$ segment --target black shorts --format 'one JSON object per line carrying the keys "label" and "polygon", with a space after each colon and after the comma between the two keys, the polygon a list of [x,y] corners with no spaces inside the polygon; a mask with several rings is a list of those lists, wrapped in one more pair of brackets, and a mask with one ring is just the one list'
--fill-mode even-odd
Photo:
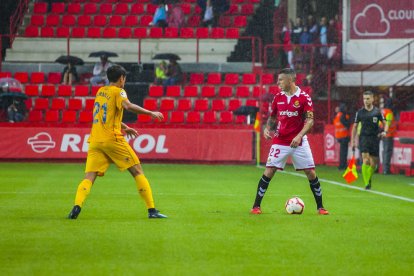
{"label": "black shorts", "polygon": [[376,136],[360,136],[359,139],[359,149],[361,153],[368,153],[372,156],[378,157],[379,155],[379,149],[380,139]]}

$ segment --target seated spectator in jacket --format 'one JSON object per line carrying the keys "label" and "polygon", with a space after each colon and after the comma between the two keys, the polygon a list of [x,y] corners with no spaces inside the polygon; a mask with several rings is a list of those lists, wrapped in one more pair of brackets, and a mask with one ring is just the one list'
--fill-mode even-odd
{"label": "seated spectator in jacket", "polygon": [[106,73],[107,69],[112,66],[112,63],[109,61],[107,56],[101,56],[100,58],[100,62],[96,63],[93,70],[93,76],[90,80],[90,83],[95,86],[99,84],[99,83],[103,83],[106,85],[110,84],[109,83]]}
{"label": "seated spectator in jacket", "polygon": [[177,62],[176,60],[170,60],[169,63],[166,74],[168,78],[164,81],[163,85],[165,86],[169,86],[177,84],[182,82],[183,78],[183,74],[182,70],[180,66]]}
{"label": "seated spectator in jacket", "polygon": [[24,102],[19,98],[14,98],[12,104],[8,107],[7,111],[8,119],[10,123],[19,122],[23,121],[26,117],[26,106]]}
{"label": "seated spectator in jacket", "polygon": [[167,15],[166,6],[163,2],[163,4],[159,4],[159,5],[154,14],[152,23],[151,21],[150,24],[150,26],[162,27],[163,28],[168,26],[167,23]]}
{"label": "seated spectator in jacket", "polygon": [[156,67],[155,72],[155,79],[154,83],[158,85],[159,85],[163,84],[166,79],[168,78],[166,74],[167,70],[167,64],[165,61],[161,61],[159,65]]}
{"label": "seated spectator in jacket", "polygon": [[67,85],[72,85],[72,83],[76,82],[79,80],[77,72],[76,67],[70,63],[68,63],[67,67],[66,65],[62,73],[62,78],[61,83]]}
{"label": "seated spectator in jacket", "polygon": [[168,27],[171,27],[180,28],[184,25],[185,17],[184,13],[182,9],[179,5],[174,4],[173,3],[170,7],[167,18],[167,23]]}
{"label": "seated spectator in jacket", "polygon": [[230,6],[229,0],[211,0],[211,3],[213,7],[213,27],[217,27],[218,25],[220,16],[229,10]]}

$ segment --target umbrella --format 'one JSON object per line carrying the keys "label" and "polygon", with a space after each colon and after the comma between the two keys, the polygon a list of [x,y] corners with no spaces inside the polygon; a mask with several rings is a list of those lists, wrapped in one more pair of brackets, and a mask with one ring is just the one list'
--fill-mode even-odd
{"label": "umbrella", "polygon": [[151,59],[156,60],[180,60],[180,57],[178,55],[171,53],[160,53],[162,54],[157,54]]}
{"label": "umbrella", "polygon": [[236,115],[253,115],[259,111],[259,109],[258,107],[250,106],[242,106],[232,112]]}
{"label": "umbrella", "polygon": [[74,56],[67,55],[63,55],[61,56],[55,60],[55,62],[63,64],[67,64],[69,63],[73,65],[83,65],[84,63],[84,62],[81,58]]}
{"label": "umbrella", "polygon": [[114,53],[115,52],[103,51],[96,51],[98,52],[93,52],[89,54],[89,57],[100,57],[104,56],[109,57],[118,57],[118,54]]}
{"label": "umbrella", "polygon": [[14,97],[27,98],[27,96],[21,91],[23,91],[23,87],[21,83],[17,80],[13,78],[0,78],[0,97]]}

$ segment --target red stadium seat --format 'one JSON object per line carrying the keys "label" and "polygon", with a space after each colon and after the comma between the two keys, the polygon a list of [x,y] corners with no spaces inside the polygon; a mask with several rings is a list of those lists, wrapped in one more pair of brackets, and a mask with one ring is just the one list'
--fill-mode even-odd
{"label": "red stadium seat", "polygon": [[167,27],[166,29],[165,27],[165,32],[164,37],[169,38],[176,38],[178,37],[179,29],[175,27]]}
{"label": "red stadium seat", "polygon": [[169,86],[167,87],[166,96],[169,97],[180,97],[181,95],[181,86]]}
{"label": "red stadium seat", "polygon": [[43,112],[39,110],[31,110],[29,113],[28,117],[28,121],[31,122],[39,122],[43,121]]}
{"label": "red stadium seat", "polygon": [[62,75],[61,72],[50,72],[48,73],[48,77],[47,79],[48,83],[55,84],[60,84],[62,79]]}
{"label": "red stadium seat", "polygon": [[236,91],[236,97],[239,98],[243,98],[250,97],[250,88],[247,86],[237,86]]}
{"label": "red stadium seat", "polygon": [[243,115],[238,115],[236,116],[235,117],[235,123],[238,124],[242,124],[246,123],[246,120],[247,116]]}
{"label": "red stadium seat", "polygon": [[95,98],[94,100],[94,98],[89,98],[85,100],[85,106],[84,110],[87,111],[93,111],[94,107]]}
{"label": "red stadium seat", "polygon": [[214,39],[217,39],[224,38],[224,28],[216,27],[217,28],[212,28],[210,37]]}
{"label": "red stadium seat", "polygon": [[247,20],[246,16],[235,16],[233,26],[235,27],[242,28],[247,26]]}
{"label": "red stadium seat", "polygon": [[[84,38],[85,36],[85,28],[81,27],[76,27],[72,28],[72,37],[75,38]],[[89,33],[89,28],[88,30],[88,35]]]}
{"label": "red stadium seat", "polygon": [[151,29],[150,27],[149,37],[152,38],[159,38],[163,37],[163,28],[159,27],[152,27]]}
{"label": "red stadium seat", "polygon": [[174,99],[170,98],[162,98],[160,104],[160,111],[171,111],[175,109],[175,103]]}
{"label": "red stadium seat", "polygon": [[306,74],[304,73],[299,73],[297,74],[296,75],[296,79],[295,83],[298,85],[303,85],[303,80],[307,79],[306,78]]}
{"label": "red stadium seat", "polygon": [[35,14],[46,14],[48,10],[48,6],[46,2],[36,2],[35,4],[34,2],[34,6],[33,10]]}
{"label": "red stadium seat", "polygon": [[202,122],[205,124],[209,124],[216,123],[217,121],[216,116],[216,112],[212,111],[208,111],[204,113],[203,120]]}
{"label": "red stadium seat", "polygon": [[171,114],[170,123],[179,124],[184,123],[184,112],[182,111],[172,111]]}
{"label": "red stadium seat", "polygon": [[54,28],[52,27],[42,27],[41,30],[40,36],[43,37],[54,37]]}
{"label": "red stadium seat", "polygon": [[252,15],[254,12],[254,5],[252,4],[245,4],[241,6],[241,14],[248,15]]}
{"label": "red stadium seat", "polygon": [[223,99],[213,99],[212,102],[212,111],[222,111],[226,109],[225,102]]}
{"label": "red stadium seat", "polygon": [[28,83],[29,81],[29,77],[28,72],[17,72],[14,74],[14,78],[18,80],[20,83],[25,84],[23,83]]}
{"label": "red stadium seat", "polygon": [[135,28],[133,33],[133,37],[136,38],[146,38],[147,36],[147,28]]}
{"label": "red stadium seat", "polygon": [[152,22],[153,18],[153,16],[151,15],[143,15],[142,17],[141,15],[140,21],[140,25],[143,26],[147,27],[149,24],[150,23]]}
{"label": "red stadium seat", "polygon": [[196,99],[194,103],[194,111],[205,111],[209,110],[209,101],[206,99]]}
{"label": "red stadium seat", "polygon": [[117,32],[116,28],[108,27],[110,28],[104,28],[103,31],[103,37],[106,38],[113,38],[117,37]]}
{"label": "red stadium seat", "polygon": [[271,86],[269,86],[268,91],[270,93],[274,95],[280,92],[281,92],[281,90],[279,86],[275,85]]}
{"label": "red stadium seat", "polygon": [[53,85],[42,85],[41,92],[41,96],[47,97],[51,97],[55,96],[56,92],[55,90],[55,86]]}
{"label": "red stadium seat", "polygon": [[150,86],[149,91],[148,97],[149,96],[150,97],[162,97],[164,94],[164,90],[162,86]]}
{"label": "red stadium seat", "polygon": [[[87,33],[87,37],[90,38],[100,38],[101,36],[101,28],[95,27],[90,27],[89,29],[88,27]],[[76,29],[75,27],[73,31]],[[73,33],[72,34],[73,36]]]}
{"label": "red stadium seat", "polygon": [[141,114],[139,115],[138,116],[138,120],[136,120],[140,123],[151,123],[153,121],[152,117],[148,115]]}
{"label": "red stadium seat", "polygon": [[77,98],[70,98],[68,101],[68,110],[72,110],[74,111],[81,110],[82,108],[82,100]]}
{"label": "red stadium seat", "polygon": [[221,78],[221,73],[215,72],[217,73],[209,73],[207,76],[207,83],[210,84],[221,84],[222,79],[221,81],[222,76]]}
{"label": "red stadium seat", "polygon": [[110,17],[109,21],[109,25],[114,27],[118,27],[123,25],[123,17],[119,15],[114,15]]}
{"label": "red stadium seat", "polygon": [[32,108],[33,103],[32,102],[32,98],[28,98],[24,100],[24,102],[26,106],[26,110],[31,110]]}
{"label": "red stadium seat", "polygon": [[270,73],[264,73],[262,76],[262,84],[273,84],[275,82],[274,78],[274,74]]}
{"label": "red stadium seat", "polygon": [[190,124],[195,124],[200,123],[201,119],[201,117],[200,112],[195,111],[191,111],[187,113],[187,117],[186,122]]}
{"label": "red stadium seat", "polygon": [[191,14],[191,5],[187,3],[181,3],[180,6],[184,14],[187,15]]}
{"label": "red stadium seat", "polygon": [[49,14],[46,18],[46,26],[53,27],[55,27],[59,25],[60,23],[60,16],[55,14]]}
{"label": "red stadium seat", "polygon": [[209,28],[201,27],[197,28],[196,29],[196,38],[208,38],[209,36]]}
{"label": "red stadium seat", "polygon": [[0,78],[11,78],[12,77],[12,73],[10,72],[0,72]]}
{"label": "red stadium seat", "polygon": [[190,78],[190,84],[195,85],[204,84],[204,74],[202,73],[191,73]]}
{"label": "red stadium seat", "polygon": [[192,15],[194,16],[190,16],[187,21],[187,26],[192,27],[199,27],[201,23],[201,19],[200,16],[196,15]]}
{"label": "red stadium seat", "polygon": [[67,7],[67,13],[70,14],[80,14],[81,12],[81,4],[79,3],[69,3]]}
{"label": "red stadium seat", "polygon": [[23,34],[27,37],[38,37],[39,35],[39,28],[35,26],[28,26],[25,30],[25,34]]}
{"label": "red stadium seat", "polygon": [[62,20],[62,25],[65,26],[70,27],[75,25],[76,23],[76,17],[73,15],[63,15]]}
{"label": "red stadium seat", "polygon": [[262,91],[260,90],[262,90],[260,86],[254,86],[253,89],[252,95],[254,98],[258,98],[262,95]]}
{"label": "red stadium seat", "polygon": [[59,120],[59,111],[55,110],[47,110],[45,114],[45,122],[58,122]]}
{"label": "red stadium seat", "polygon": [[116,4],[114,13],[118,15],[124,15],[129,14],[129,8],[128,4],[124,3],[119,3],[117,4]]}
{"label": "red stadium seat", "polygon": [[215,91],[215,87],[213,86],[202,86],[201,91],[201,96],[204,97],[208,98],[215,97],[216,95]]}
{"label": "red stadium seat", "polygon": [[26,85],[25,88],[25,94],[30,97],[34,97],[39,95],[39,89],[38,85]]}
{"label": "red stadium seat", "polygon": [[32,72],[31,75],[31,83],[36,84],[45,83],[45,76],[43,72]]}
{"label": "red stadium seat", "polygon": [[77,97],[82,97],[89,96],[89,86],[85,85],[76,85],[75,87],[75,91],[74,96]]}
{"label": "red stadium seat", "polygon": [[93,21],[93,25],[97,27],[101,27],[106,26],[107,22],[107,17],[103,15],[96,15],[95,17],[94,15]]}
{"label": "red stadium seat", "polygon": [[231,111],[233,111],[239,108],[242,104],[240,99],[230,99],[229,102],[228,110]]}
{"label": "red stadium seat", "polygon": [[156,10],[158,7],[158,5],[150,3],[146,5],[146,13],[149,14],[154,14]]}
{"label": "red stadium seat", "polygon": [[98,91],[102,86],[92,86],[91,89],[91,96],[96,96],[96,95]]}
{"label": "red stadium seat", "polygon": [[229,39],[238,39],[239,37],[239,29],[237,28],[227,28],[226,30],[225,37]]}
{"label": "red stadium seat", "polygon": [[99,7],[99,13],[105,15],[111,15],[112,13],[112,4],[108,3],[102,3]]}
{"label": "red stadium seat", "polygon": [[49,99],[47,98],[36,98],[34,102],[34,106],[33,109],[36,110],[45,110],[49,108]]}
{"label": "red stadium seat", "polygon": [[98,10],[97,5],[96,3],[85,3],[84,6],[84,12],[82,12],[86,15],[89,15],[96,14]]}
{"label": "red stadium seat", "polygon": [[65,38],[69,36],[70,30],[68,27],[58,27],[56,31],[56,36],[60,38]]}
{"label": "red stadium seat", "polygon": [[125,26],[132,27],[134,27],[138,25],[138,16],[132,15],[128,15],[125,19]]}
{"label": "red stadium seat", "polygon": [[154,120],[155,122],[160,123],[167,123],[169,120],[169,116],[170,118],[169,113],[171,112],[165,111],[160,112],[163,114],[164,118],[162,121]]}
{"label": "red stadium seat", "polygon": [[67,110],[62,112],[62,122],[65,123],[75,123],[77,119],[77,112],[75,111],[69,111]]}
{"label": "red stadium seat", "polygon": [[92,123],[93,117],[93,115],[91,111],[81,111],[79,114],[79,123]]}
{"label": "red stadium seat", "polygon": [[233,87],[229,86],[221,86],[219,89],[219,97],[225,98],[232,97],[233,95]]}
{"label": "red stadium seat", "polygon": [[191,100],[187,99],[179,99],[178,102],[177,110],[182,111],[188,111],[192,109],[192,107]]}
{"label": "red stadium seat", "polygon": [[225,76],[225,82],[224,80],[225,84],[227,84],[232,85],[240,83],[239,82],[239,75],[236,73],[227,73]]}
{"label": "red stadium seat", "polygon": [[59,85],[58,88],[58,96],[63,97],[68,97],[72,96],[72,86],[70,85]]}
{"label": "red stadium seat", "polygon": [[192,28],[187,27],[183,27],[182,29],[181,27],[180,33],[180,37],[183,38],[194,38],[194,29]]}
{"label": "red stadium seat", "polygon": [[259,105],[258,101],[254,99],[248,99],[247,98],[246,103],[245,105],[248,106],[258,107]]}
{"label": "red stadium seat", "polygon": [[[56,3],[52,3],[52,7],[50,11],[51,13],[58,14],[64,14],[65,12],[65,3],[58,3],[54,2]],[[68,9],[68,13],[70,13],[69,11]]]}
{"label": "red stadium seat", "polygon": [[127,27],[123,28],[120,28],[118,33],[118,37],[121,38],[131,38],[132,32],[131,33],[131,28]]}
{"label": "red stadium seat", "polygon": [[90,15],[80,15],[78,18],[78,26],[86,27],[90,26],[92,22],[91,17]]}
{"label": "red stadium seat", "polygon": [[239,12],[239,5],[235,4],[231,4],[228,10],[225,14],[227,15],[231,15],[238,14]]}
{"label": "red stadium seat", "polygon": [[158,110],[158,100],[153,98],[145,98],[143,102],[143,106],[144,108],[149,110],[154,111]]}
{"label": "red stadium seat", "polygon": [[219,20],[219,26],[222,27],[229,27],[231,26],[233,22],[232,21],[232,16],[221,16]]}
{"label": "red stadium seat", "polygon": [[44,17],[43,15],[39,15],[35,14],[31,16],[30,25],[40,27],[38,26],[43,26],[44,22]]}
{"label": "red stadium seat", "polygon": [[196,86],[185,86],[184,91],[184,97],[197,97],[198,95],[198,87]]}
{"label": "red stadium seat", "polygon": [[221,112],[220,113],[220,118],[219,120],[220,124],[226,124],[233,123],[233,113],[229,111],[223,111]]}
{"label": "red stadium seat", "polygon": [[131,10],[130,14],[137,15],[139,15],[144,14],[145,10],[144,12],[144,5],[141,3],[134,3],[133,5],[132,3]]}

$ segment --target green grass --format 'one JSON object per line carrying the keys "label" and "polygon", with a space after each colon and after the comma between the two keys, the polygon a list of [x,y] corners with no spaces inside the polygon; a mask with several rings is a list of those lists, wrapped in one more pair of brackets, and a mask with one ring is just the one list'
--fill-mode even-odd
{"label": "green grass", "polygon": [[[163,220],[147,220],[144,202],[139,198],[132,177],[111,167],[104,178],[98,179],[78,219],[73,221],[65,219],[72,206],[76,188],[83,175],[84,164],[0,163],[0,251],[0,275],[61,275],[65,274],[102,275],[411,275],[414,269],[414,203],[367,192],[322,182],[325,206],[332,214],[328,216],[316,216],[315,204],[306,179],[295,175],[278,173],[272,181],[262,205],[264,214],[257,216],[249,214],[258,180],[264,170],[251,166],[209,165],[172,165],[144,164],[144,169],[153,189],[157,207],[170,218]],[[403,176],[390,176],[374,175],[373,190],[414,199],[414,179]],[[298,194],[307,205],[303,215],[287,215],[284,210],[285,199]],[[342,182],[341,173],[334,168],[320,166],[317,170],[320,178]],[[355,186],[362,186],[360,180]]]}

